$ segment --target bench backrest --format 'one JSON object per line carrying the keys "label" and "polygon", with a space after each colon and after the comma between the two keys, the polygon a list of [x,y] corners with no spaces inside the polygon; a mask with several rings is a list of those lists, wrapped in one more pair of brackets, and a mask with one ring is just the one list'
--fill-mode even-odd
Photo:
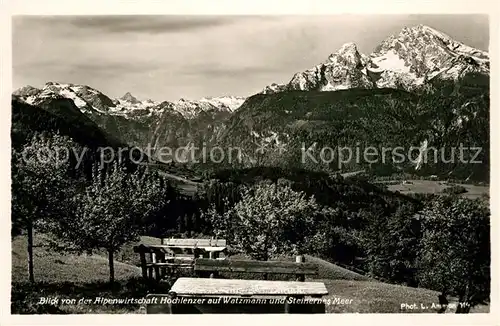
{"label": "bench backrest", "polygon": [[180,246],[154,245],[147,245],[141,244],[133,247],[135,253],[155,253],[178,254],[182,254],[193,255],[197,252],[211,252],[209,251],[218,252],[224,252],[226,249],[226,247],[220,246],[215,247],[213,246],[186,246],[178,245]]}
{"label": "bench backrest", "polygon": [[195,261],[194,268],[195,272],[232,272],[255,273],[284,274],[294,274],[313,275],[317,274],[317,267],[310,263],[300,263],[284,261],[264,261],[242,260],[217,260],[200,258]]}
{"label": "bench backrest", "polygon": [[168,238],[163,240],[164,245],[169,246],[181,247],[183,246],[212,247],[226,247],[227,243],[225,239],[182,239]]}

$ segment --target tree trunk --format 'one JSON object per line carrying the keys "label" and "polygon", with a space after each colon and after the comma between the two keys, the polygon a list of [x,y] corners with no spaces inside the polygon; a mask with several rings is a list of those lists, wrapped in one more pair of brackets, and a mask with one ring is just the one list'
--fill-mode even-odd
{"label": "tree trunk", "polygon": [[108,255],[110,278],[110,284],[112,285],[114,282],[114,254],[113,250],[108,250]]}
{"label": "tree trunk", "polygon": [[27,229],[28,235],[28,245],[27,249],[28,253],[28,263],[29,281],[33,283],[35,282],[34,278],[33,257],[33,224],[31,220],[28,223]]}
{"label": "tree trunk", "polygon": [[[267,256],[269,256],[268,251],[268,238],[266,235],[265,246],[265,250],[263,258],[264,261],[268,261],[269,257]],[[263,275],[263,279],[266,280],[268,280],[268,273],[264,273]]]}

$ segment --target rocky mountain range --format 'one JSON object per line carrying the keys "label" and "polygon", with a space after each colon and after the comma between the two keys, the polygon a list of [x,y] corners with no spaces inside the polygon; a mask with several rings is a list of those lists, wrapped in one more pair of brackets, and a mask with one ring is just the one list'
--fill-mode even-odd
{"label": "rocky mountain range", "polygon": [[218,112],[233,112],[244,102],[245,98],[232,96],[222,97],[213,97],[203,98],[199,100],[187,100],[183,99],[173,102],[156,102],[150,99],[140,100],[135,97],[129,92],[117,99],[112,99],[98,90],[86,85],[67,84],[54,82],[48,82],[40,89],[28,85],[13,92],[13,95],[17,96],[29,104],[36,105],[50,98],[67,98],[73,101],[78,108],[84,113],[97,113],[121,116],[131,119],[139,119],[144,116],[161,115],[165,108],[169,107],[182,115],[187,119],[193,118],[200,114]]}
{"label": "rocky mountain range", "polygon": [[[73,109],[81,112],[108,134],[132,146],[153,148],[153,158],[156,149],[167,146],[175,149],[189,144],[210,146],[215,144],[236,145],[244,147],[247,153],[254,153],[253,145],[260,142],[289,148],[299,145],[299,140],[319,141],[325,144],[353,143],[361,140],[366,144],[384,140],[393,144],[420,145],[424,142],[430,146],[442,142],[455,142],[466,138],[475,144],[484,146],[489,134],[477,136],[477,128],[487,128],[489,116],[489,53],[465,45],[428,26],[420,25],[404,29],[399,34],[391,36],[380,43],[369,56],[360,53],[355,43],[347,43],[321,63],[311,69],[296,73],[287,84],[271,84],[260,93],[246,98],[226,96],[199,99],[156,102],[152,100],[140,100],[128,92],[123,97],[113,99],[90,86],[49,82],[39,89],[29,86],[16,90],[13,94],[15,98],[34,106],[45,107],[62,99],[71,101]],[[296,158],[274,156],[266,162],[289,161]],[[443,98],[436,98],[435,93],[447,93]],[[255,157],[249,157],[249,162],[255,162]],[[371,130],[377,126],[381,127],[379,131]],[[432,100],[440,103],[431,105]]]}
{"label": "rocky mountain range", "polygon": [[140,101],[129,92],[117,99],[112,99],[98,90],[86,85],[67,84],[52,82],[48,82],[40,89],[30,86],[25,86],[13,92],[14,96],[25,103],[36,106],[40,106],[58,99],[67,99],[73,102],[77,109],[86,115],[105,131],[132,146],[143,148],[150,146],[157,148],[161,146],[169,146],[178,147],[194,142],[214,142],[219,131],[222,127],[222,121],[226,118],[244,102],[244,98],[231,96],[223,97],[209,97],[198,100],[190,100],[182,99],[174,102],[164,101],[159,103],[149,99]]}
{"label": "rocky mountain range", "polygon": [[473,72],[489,75],[489,54],[481,50],[475,49],[453,39],[449,36],[428,26],[420,25],[410,28],[406,27],[398,34],[389,37],[380,43],[371,54],[367,55],[360,53],[355,43],[344,44],[338,51],[330,55],[326,61],[306,71],[296,73],[287,84],[272,84],[265,87],[262,93],[266,94],[289,90],[310,90],[329,91],[356,88],[396,88],[411,91],[423,86],[433,79],[451,79],[455,80]]}
{"label": "rocky mountain range", "polygon": [[[319,163],[309,160],[309,169],[354,170],[362,168],[388,174],[409,169],[410,173],[435,174],[445,177],[488,179],[489,152],[489,53],[468,46],[428,26],[419,25],[411,28],[405,28],[398,34],[389,37],[378,45],[370,56],[360,53],[355,43],[344,44],[337,52],[330,55],[327,60],[311,69],[295,74],[288,84],[273,84],[267,87],[259,94],[252,96],[233,114],[226,127],[222,142],[243,147],[246,153],[256,153],[264,146],[268,152],[266,157],[248,157],[248,161],[274,165],[285,161],[288,166],[294,162],[303,168],[304,149],[311,148],[311,155],[317,159],[321,148],[333,150],[344,147],[362,150],[367,147],[416,147],[422,150],[416,161],[398,165],[389,163],[367,165],[353,160],[343,166],[339,163],[339,155]],[[451,155],[450,151],[460,143],[482,148],[478,165],[459,162],[455,156],[452,163],[422,161],[423,154],[430,147],[442,150],[441,156]]]}

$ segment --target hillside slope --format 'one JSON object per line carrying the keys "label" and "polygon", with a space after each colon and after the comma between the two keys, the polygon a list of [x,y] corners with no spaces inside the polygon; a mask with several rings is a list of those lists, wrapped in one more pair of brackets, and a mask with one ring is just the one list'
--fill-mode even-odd
{"label": "hillside slope", "polygon": [[[80,150],[85,152],[73,153],[76,155],[82,155],[82,164],[80,165],[83,170],[89,172],[92,164],[101,161],[101,156],[105,154],[107,149],[114,149],[115,158],[120,157],[124,163],[134,167],[139,162],[148,162],[148,155],[134,151],[130,151],[130,146],[116,137],[101,129],[98,125],[85,115],[78,110],[73,101],[63,98],[51,98],[39,103],[35,106],[20,100],[14,95],[11,103],[12,117],[11,132],[12,146],[15,150],[19,150],[36,135],[43,134],[48,135],[59,134],[70,138],[82,147]],[[121,153],[118,149],[122,149]]]}
{"label": "hillside slope", "polygon": [[318,269],[318,274],[314,277],[320,279],[340,280],[363,281],[369,281],[376,282],[376,281],[367,276],[359,274],[319,258],[309,255],[305,255],[306,261],[315,265]]}
{"label": "hillside slope", "polygon": [[[34,270],[35,280],[39,282],[60,283],[66,282],[79,283],[88,283],[101,281],[105,281],[109,279],[109,272],[108,261],[106,257],[98,255],[78,255],[70,253],[57,253],[48,247],[49,244],[47,236],[36,234],[34,240]],[[27,243],[26,236],[17,236],[12,242],[12,282],[22,282],[28,280],[27,259]],[[141,276],[141,271],[138,267],[119,262],[115,262],[115,276],[117,280],[123,280],[131,278]]]}
{"label": "hillside slope", "polygon": [[[474,85],[475,87],[452,82],[442,84],[439,92],[410,93],[392,89],[352,89],[328,92],[314,91],[290,91],[271,94],[260,94],[250,97],[230,119],[221,141],[225,146],[240,148],[246,164],[254,164],[293,166],[311,169],[348,172],[363,169],[379,175],[389,175],[396,172],[405,171],[427,175],[434,174],[447,178],[489,180],[489,86]],[[479,156],[475,156],[474,148],[480,148]],[[461,144],[465,149],[464,154],[459,154]],[[467,164],[470,162],[480,162],[480,164]]]}
{"label": "hillside slope", "polygon": [[110,136],[99,128],[95,123],[77,109],[72,101],[65,99],[54,99],[35,106],[28,104],[14,96],[11,103],[12,115],[12,123],[11,132],[13,144],[15,148],[26,142],[36,133],[46,132],[51,133],[58,133],[72,138],[76,143],[94,148],[108,146],[121,146],[125,144]]}

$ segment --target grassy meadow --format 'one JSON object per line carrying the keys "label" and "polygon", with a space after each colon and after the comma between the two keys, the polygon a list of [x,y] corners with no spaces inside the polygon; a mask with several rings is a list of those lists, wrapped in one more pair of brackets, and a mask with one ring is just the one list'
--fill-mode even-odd
{"label": "grassy meadow", "polygon": [[[387,186],[390,191],[397,191],[404,194],[415,193],[422,193],[439,194],[444,192],[442,191],[452,185],[442,181],[424,180],[406,180],[409,182],[407,184],[403,184],[402,181],[396,184],[391,184]],[[478,198],[489,195],[489,186],[481,186],[469,184],[456,184],[462,186],[468,191],[459,196],[472,199]]]}
{"label": "grassy meadow", "polygon": [[[138,243],[153,244],[160,244],[160,238],[142,237],[140,241],[124,247],[117,256],[115,266],[116,284],[112,287],[108,284],[109,271],[106,256],[98,254],[90,255],[62,254],[48,250],[49,237],[39,233],[35,237],[35,272],[36,285],[29,284],[26,264],[27,260],[26,256],[27,248],[25,236],[17,236],[12,243],[12,298],[11,311],[15,314],[31,313],[70,314],[95,313],[122,314],[126,313],[139,314],[145,313],[144,305],[138,304],[107,305],[97,304],[39,304],[41,297],[58,298],[60,303],[63,298],[79,300],[83,298],[93,300],[97,297],[110,298],[143,298],[149,293],[166,293],[169,289],[169,283],[149,284],[141,278],[141,269],[136,266],[138,258],[131,248]],[[435,313],[431,310],[404,310],[400,308],[401,303],[413,303],[429,305],[437,302],[438,292],[419,288],[414,288],[384,283],[341,267],[318,258],[306,255],[306,260],[316,265],[318,269],[318,275],[305,281],[320,281],[325,283],[329,293],[325,298],[335,302],[339,299],[353,300],[348,304],[331,304],[326,307],[327,313],[397,313],[402,312]],[[471,312],[488,312],[490,307],[482,305],[475,308]],[[293,257],[276,257],[275,259],[293,260]],[[250,276],[230,274],[236,279]],[[246,257],[239,255],[229,259],[241,259]]]}

